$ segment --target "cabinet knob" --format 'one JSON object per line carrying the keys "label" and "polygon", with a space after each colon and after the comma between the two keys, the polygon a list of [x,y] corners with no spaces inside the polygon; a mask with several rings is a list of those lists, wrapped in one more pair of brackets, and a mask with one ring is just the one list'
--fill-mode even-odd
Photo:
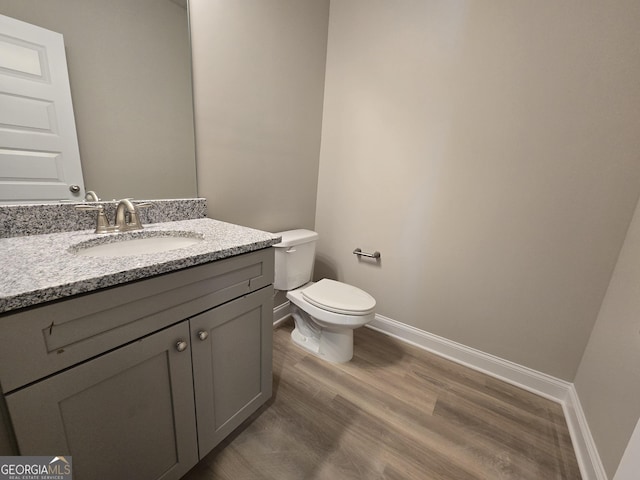
{"label": "cabinet knob", "polygon": [[207,331],[202,330],[197,333],[198,338],[202,341],[206,340],[207,339],[209,335]]}
{"label": "cabinet knob", "polygon": [[176,343],[176,348],[178,352],[182,352],[186,350],[188,346],[188,344],[186,341],[182,340],[181,340]]}

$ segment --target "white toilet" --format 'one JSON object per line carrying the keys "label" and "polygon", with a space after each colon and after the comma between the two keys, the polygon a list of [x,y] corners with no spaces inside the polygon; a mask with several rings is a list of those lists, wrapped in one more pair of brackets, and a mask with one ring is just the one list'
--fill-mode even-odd
{"label": "white toilet", "polygon": [[304,349],[328,361],[339,363],[348,362],[353,357],[353,330],[364,325],[373,320],[376,301],[371,295],[353,286],[332,280],[324,279],[314,283],[311,279],[315,255],[315,250],[318,234],[309,230],[300,229],[276,233],[283,238],[281,242],[275,245],[275,289],[287,291],[287,297],[291,302],[291,313],[295,322],[295,327],[291,335],[294,342]]}

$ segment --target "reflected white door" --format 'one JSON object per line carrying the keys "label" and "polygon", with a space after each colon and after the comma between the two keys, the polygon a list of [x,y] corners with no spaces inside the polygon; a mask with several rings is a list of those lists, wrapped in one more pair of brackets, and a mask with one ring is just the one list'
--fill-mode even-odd
{"label": "reflected white door", "polygon": [[29,201],[80,200],[84,199],[84,188],[63,39],[63,35],[0,14],[0,203],[17,203]]}

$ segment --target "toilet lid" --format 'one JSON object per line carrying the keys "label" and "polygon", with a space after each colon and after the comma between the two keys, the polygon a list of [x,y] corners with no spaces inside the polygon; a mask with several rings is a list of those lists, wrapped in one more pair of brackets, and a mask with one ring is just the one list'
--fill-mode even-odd
{"label": "toilet lid", "polygon": [[302,290],[302,296],[310,303],[320,308],[337,313],[355,315],[365,315],[372,312],[375,308],[376,302],[372,296],[358,288],[347,284],[327,279],[323,279]]}

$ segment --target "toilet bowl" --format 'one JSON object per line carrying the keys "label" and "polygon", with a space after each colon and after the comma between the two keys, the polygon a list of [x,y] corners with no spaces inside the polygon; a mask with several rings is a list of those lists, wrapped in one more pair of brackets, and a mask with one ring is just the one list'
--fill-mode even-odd
{"label": "toilet bowl", "polygon": [[333,280],[323,279],[316,282],[310,282],[315,254],[315,244],[318,237],[317,233],[307,230],[293,230],[278,233],[282,238],[281,243],[276,244],[275,275],[275,289],[287,291],[287,297],[291,303],[291,314],[294,319],[295,327],[291,335],[293,342],[309,352],[331,362],[342,363],[351,360],[353,353],[353,330],[370,322],[374,319],[376,302],[372,296],[357,287]]}
{"label": "toilet bowl", "polygon": [[[327,279],[323,279],[316,283],[310,283],[300,288],[287,293],[287,297],[292,303],[292,314],[296,326],[292,334],[292,340],[298,345],[314,354],[331,362],[342,363],[351,360],[353,353],[353,330],[366,324],[373,320],[374,316],[375,300],[367,293],[350,285]],[[352,300],[346,304],[345,300]]]}

